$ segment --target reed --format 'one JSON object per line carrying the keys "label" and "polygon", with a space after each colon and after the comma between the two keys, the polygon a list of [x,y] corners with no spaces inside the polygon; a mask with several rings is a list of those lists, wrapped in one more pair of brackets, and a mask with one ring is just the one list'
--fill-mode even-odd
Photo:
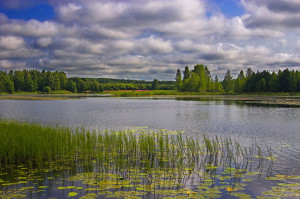
{"label": "reed", "polygon": [[[108,170],[112,165],[116,169],[129,169],[135,167],[142,167],[150,170],[154,168],[161,168],[181,170],[189,169],[194,170],[199,170],[206,167],[209,169],[216,167],[220,164],[235,165],[243,164],[253,156],[255,149],[242,148],[239,143],[228,138],[215,137],[211,138],[206,135],[201,136],[197,139],[192,137],[186,136],[179,132],[171,133],[163,130],[155,132],[148,129],[134,129],[123,131],[90,131],[83,128],[73,128],[54,126],[44,126],[36,124],[21,123],[14,121],[0,121],[0,135],[1,139],[0,152],[0,164],[1,168],[6,168],[12,165],[26,165],[30,168],[43,167],[50,162],[73,165],[85,162],[96,162],[98,166]],[[263,155],[262,149],[256,144],[255,146],[258,157],[262,159]],[[271,148],[268,148],[268,153],[272,155]]]}

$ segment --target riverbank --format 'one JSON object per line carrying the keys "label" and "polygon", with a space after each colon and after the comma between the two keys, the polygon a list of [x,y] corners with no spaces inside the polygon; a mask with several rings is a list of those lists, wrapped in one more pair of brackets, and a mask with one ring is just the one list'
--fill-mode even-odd
{"label": "riverbank", "polygon": [[78,99],[84,97],[110,97],[113,95],[109,94],[3,94],[1,95],[0,96],[0,100],[8,100],[6,99],[13,100],[56,100],[73,99]]}
{"label": "riverbank", "polygon": [[273,105],[296,106],[300,106],[300,93],[293,93],[293,96],[289,93],[257,93],[245,94],[225,95],[222,93],[191,93],[172,91],[157,90],[155,91],[110,91],[101,93],[93,94],[89,93],[77,94],[30,94],[1,94],[0,99],[5,100],[9,99],[10,100],[55,100],[74,99],[78,99],[86,97],[150,97],[159,98],[164,97],[179,98],[195,100],[214,100],[237,101],[249,104]]}

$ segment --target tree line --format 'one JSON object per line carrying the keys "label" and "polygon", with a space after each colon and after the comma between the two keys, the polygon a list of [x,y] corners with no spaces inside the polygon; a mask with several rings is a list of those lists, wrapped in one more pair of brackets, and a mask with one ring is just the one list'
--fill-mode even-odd
{"label": "tree line", "polygon": [[225,92],[232,92],[236,93],[249,92],[300,92],[300,72],[296,70],[289,70],[287,67],[284,71],[280,70],[279,69],[277,73],[273,72],[275,71],[271,72],[265,70],[261,72],[259,71],[253,72],[251,68],[248,68],[245,74],[243,70],[241,70],[236,79],[233,79],[230,73],[230,70],[227,71],[224,77],[223,83],[223,87]]}
{"label": "tree line", "polygon": [[175,87],[178,91],[201,92],[222,92],[231,93],[264,92],[300,92],[300,72],[296,70],[290,71],[287,67],[284,71],[279,70],[276,74],[274,71],[271,73],[265,70],[261,72],[260,71],[254,72],[249,67],[245,73],[242,69],[239,73],[236,79],[233,79],[229,68],[226,72],[223,81],[219,81],[217,76],[213,79],[210,74],[208,67],[203,65],[196,64],[191,72],[188,66],[185,67],[182,76],[180,69],[177,70],[176,76]]}
{"label": "tree line", "polygon": [[0,92],[14,93],[15,92],[31,92],[50,93],[54,91],[61,91],[59,90],[69,91],[75,93],[91,92],[95,93],[102,92],[105,90],[159,90],[173,90],[174,86],[173,87],[174,81],[158,81],[157,79],[153,81],[135,80],[114,79],[106,78],[86,78],[72,77],[68,78],[65,72],[59,71],[52,72],[48,71],[29,70],[23,69],[25,70],[11,70],[8,72],[4,71],[0,71]]}
{"label": "tree line", "polygon": [[296,70],[289,70],[288,68],[282,71],[278,69],[278,73],[266,71],[267,70],[254,72],[249,67],[245,73],[242,69],[234,80],[229,69],[226,72],[223,81],[220,81],[216,75],[213,79],[208,68],[208,67],[197,63],[191,71],[188,66],[185,67],[182,75],[179,68],[176,73],[176,81],[159,81],[155,78],[153,81],[121,79],[101,78],[91,78],[67,77],[65,72],[60,71],[50,72],[52,71],[25,70],[12,70],[8,72],[4,71],[0,71],[0,92],[14,93],[15,92],[31,92],[50,93],[54,91],[69,91],[75,93],[89,92],[96,93],[101,92],[106,90],[110,91],[115,90],[171,90],[175,89],[179,91],[188,92],[217,92],[236,93],[259,92],[300,92],[300,72]]}
{"label": "tree line", "polygon": [[222,84],[223,83],[219,82],[217,75],[214,80],[212,78],[209,70],[208,67],[203,65],[198,64],[196,65],[195,65],[193,70],[190,70],[188,66],[186,66],[183,72],[183,78],[180,69],[177,70],[176,76],[175,87],[178,91],[199,92],[222,92],[223,90]]}

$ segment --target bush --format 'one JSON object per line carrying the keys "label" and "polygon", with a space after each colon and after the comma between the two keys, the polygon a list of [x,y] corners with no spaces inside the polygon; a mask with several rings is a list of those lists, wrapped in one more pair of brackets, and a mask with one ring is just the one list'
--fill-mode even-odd
{"label": "bush", "polygon": [[48,86],[47,86],[43,88],[43,91],[48,94],[51,94],[51,88]]}

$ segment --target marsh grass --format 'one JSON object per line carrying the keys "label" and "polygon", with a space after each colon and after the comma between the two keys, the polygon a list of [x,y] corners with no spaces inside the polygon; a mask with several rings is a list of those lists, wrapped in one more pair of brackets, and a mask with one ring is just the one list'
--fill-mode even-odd
{"label": "marsh grass", "polygon": [[[242,164],[249,159],[249,155],[253,156],[253,149],[242,148],[237,141],[233,141],[229,138],[222,139],[221,137],[209,138],[206,134],[199,139],[186,136],[179,132],[168,132],[163,130],[155,132],[148,129],[134,129],[122,131],[90,131],[83,128],[73,128],[54,126],[43,126],[36,124],[21,123],[14,121],[0,121],[0,135],[1,139],[0,152],[0,161],[2,168],[11,165],[25,164],[30,168],[44,166],[46,162],[63,162],[76,163],[81,160],[88,161],[95,161],[100,164],[104,165],[112,162],[119,166],[134,166],[142,164],[149,168],[160,166],[179,168],[190,167],[203,167],[208,164],[218,166],[220,159],[223,164]],[[263,159],[262,149],[256,144],[256,151],[258,158]],[[272,154],[270,147],[268,149],[269,154]]]}
{"label": "marsh grass", "polygon": [[[161,196],[167,196],[178,195],[179,197],[190,198],[196,197],[215,198],[221,197],[221,189],[226,193],[230,194],[234,191],[243,190],[241,180],[251,169],[252,160],[258,160],[259,172],[255,172],[256,175],[261,174],[263,167],[269,162],[271,166],[273,159],[264,157],[264,150],[255,141],[251,147],[242,147],[239,141],[217,136],[211,137],[203,134],[196,138],[188,136],[183,133],[164,130],[153,131],[146,128],[133,128],[129,130],[118,131],[108,130],[100,131],[96,130],[90,131],[84,128],[73,128],[54,126],[44,126],[36,124],[21,123],[16,121],[0,121],[0,135],[1,139],[0,152],[0,187],[0,197],[22,197],[18,194],[28,195],[28,189],[30,194],[37,194],[39,190],[47,188],[47,183],[55,178],[68,180],[56,188],[60,190],[69,190],[69,197],[74,196],[79,189],[84,189],[87,194],[103,194],[108,197],[118,197],[127,195],[134,198],[138,195],[151,194]],[[267,147],[267,154],[273,156],[271,148]],[[222,185],[215,188],[216,182]],[[1,187],[5,190],[1,196]],[[9,176],[13,176],[10,180]],[[11,191],[15,189],[19,191]]]}

